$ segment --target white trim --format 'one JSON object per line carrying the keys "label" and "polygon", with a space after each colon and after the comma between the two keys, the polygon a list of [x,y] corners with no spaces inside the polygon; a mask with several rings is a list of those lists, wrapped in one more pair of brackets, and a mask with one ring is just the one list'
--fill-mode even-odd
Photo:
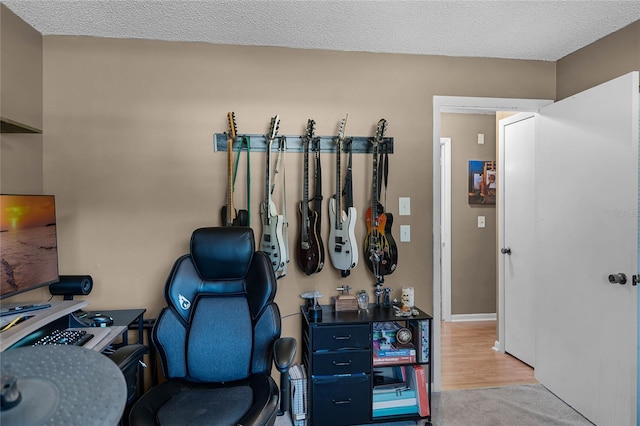
{"label": "white trim", "polygon": [[433,220],[432,225],[433,249],[432,267],[433,275],[432,283],[433,295],[433,318],[434,324],[433,343],[436,355],[433,360],[433,391],[438,393],[441,389],[441,332],[439,325],[442,317],[441,306],[441,276],[439,267],[441,256],[441,239],[439,229],[441,221],[441,191],[440,160],[441,114],[442,108],[449,108],[478,109],[490,111],[537,111],[544,106],[554,102],[550,100],[520,99],[510,98],[485,98],[450,96],[433,96],[433,118],[432,153],[433,168],[432,173]]}
{"label": "white trim", "polygon": [[451,322],[461,322],[484,321],[493,321],[497,320],[497,313],[481,313],[479,314],[455,314],[450,317],[452,317]]}
{"label": "white trim", "polygon": [[443,138],[440,139],[441,147],[440,156],[441,154],[442,176],[442,191],[441,195],[442,203],[441,229],[442,247],[441,258],[442,300],[441,305],[443,321],[451,321],[451,261],[452,263],[451,254],[451,138]]}

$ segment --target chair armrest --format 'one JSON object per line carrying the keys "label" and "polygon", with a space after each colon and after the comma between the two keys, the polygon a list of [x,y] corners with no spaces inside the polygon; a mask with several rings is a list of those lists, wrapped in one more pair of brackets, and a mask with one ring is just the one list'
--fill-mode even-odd
{"label": "chair armrest", "polygon": [[287,372],[294,361],[297,349],[297,341],[291,337],[285,337],[275,340],[273,348],[274,362],[277,368],[280,373]]}
{"label": "chair armrest", "polygon": [[144,345],[140,344],[133,344],[129,345],[123,346],[114,351],[109,357],[122,370],[126,369],[126,367],[132,363],[136,363],[142,356],[148,352],[148,347]]}

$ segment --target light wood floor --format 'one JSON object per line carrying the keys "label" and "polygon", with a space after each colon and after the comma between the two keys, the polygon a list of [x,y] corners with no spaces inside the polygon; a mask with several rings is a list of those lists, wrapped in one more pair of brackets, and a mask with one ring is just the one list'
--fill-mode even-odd
{"label": "light wood floor", "polygon": [[477,321],[472,322],[442,322],[442,349],[441,353],[442,365],[442,389],[447,390],[537,383],[532,368],[510,355],[501,353],[492,349],[496,340],[497,321]]}

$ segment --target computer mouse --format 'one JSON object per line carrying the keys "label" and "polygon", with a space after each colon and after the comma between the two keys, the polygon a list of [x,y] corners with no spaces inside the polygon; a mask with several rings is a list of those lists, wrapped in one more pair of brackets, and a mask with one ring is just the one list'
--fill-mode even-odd
{"label": "computer mouse", "polygon": [[113,318],[110,317],[99,313],[96,313],[89,316],[89,320],[93,321],[92,322],[92,326],[97,327],[105,327],[113,324]]}

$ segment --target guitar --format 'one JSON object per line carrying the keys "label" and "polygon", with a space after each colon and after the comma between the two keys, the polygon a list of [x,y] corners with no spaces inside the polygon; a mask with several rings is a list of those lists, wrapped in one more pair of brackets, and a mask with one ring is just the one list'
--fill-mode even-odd
{"label": "guitar", "polygon": [[355,268],[358,262],[358,250],[355,244],[355,225],[357,213],[355,207],[348,207],[346,214],[343,208],[343,204],[341,184],[341,161],[342,147],[345,138],[344,134],[347,118],[342,120],[338,136],[336,138],[337,145],[336,150],[336,192],[329,202],[330,229],[329,240],[329,253],[333,266],[337,269],[345,271]]}
{"label": "guitar", "polygon": [[237,211],[234,206],[233,198],[234,194],[233,165],[233,143],[237,136],[235,116],[235,112],[228,112],[227,116],[228,120],[229,132],[227,140],[227,149],[228,181],[226,205],[221,208],[221,221],[224,226],[248,226],[248,210],[243,210]]}
{"label": "guitar", "polygon": [[309,145],[314,136],[314,132],[315,120],[309,119],[303,140],[304,160],[303,198],[299,206],[300,220],[300,228],[298,242],[296,250],[298,265],[303,272],[308,275],[318,272],[323,268],[323,260],[321,254],[323,250],[322,243],[317,233],[317,228],[318,212],[309,208]]}
{"label": "guitar", "polygon": [[260,207],[260,212],[263,230],[262,235],[262,250],[269,256],[274,271],[277,272],[284,268],[287,256],[283,230],[284,222],[284,217],[278,214],[275,204],[271,198],[271,174],[270,169],[272,144],[277,135],[279,124],[279,117],[277,114],[271,121],[269,133],[266,137],[266,167],[265,198]]}
{"label": "guitar", "polygon": [[387,126],[386,119],[381,119],[378,123],[375,135],[372,141],[373,149],[373,169],[372,192],[372,202],[366,213],[367,235],[364,242],[364,250],[366,257],[366,263],[370,270],[378,277],[390,274],[396,270],[398,258],[397,247],[394,239],[391,234],[391,227],[393,222],[393,218],[392,214],[384,212],[384,207],[379,203],[378,196],[379,187],[378,178],[378,158],[379,146],[383,141],[383,136]]}

